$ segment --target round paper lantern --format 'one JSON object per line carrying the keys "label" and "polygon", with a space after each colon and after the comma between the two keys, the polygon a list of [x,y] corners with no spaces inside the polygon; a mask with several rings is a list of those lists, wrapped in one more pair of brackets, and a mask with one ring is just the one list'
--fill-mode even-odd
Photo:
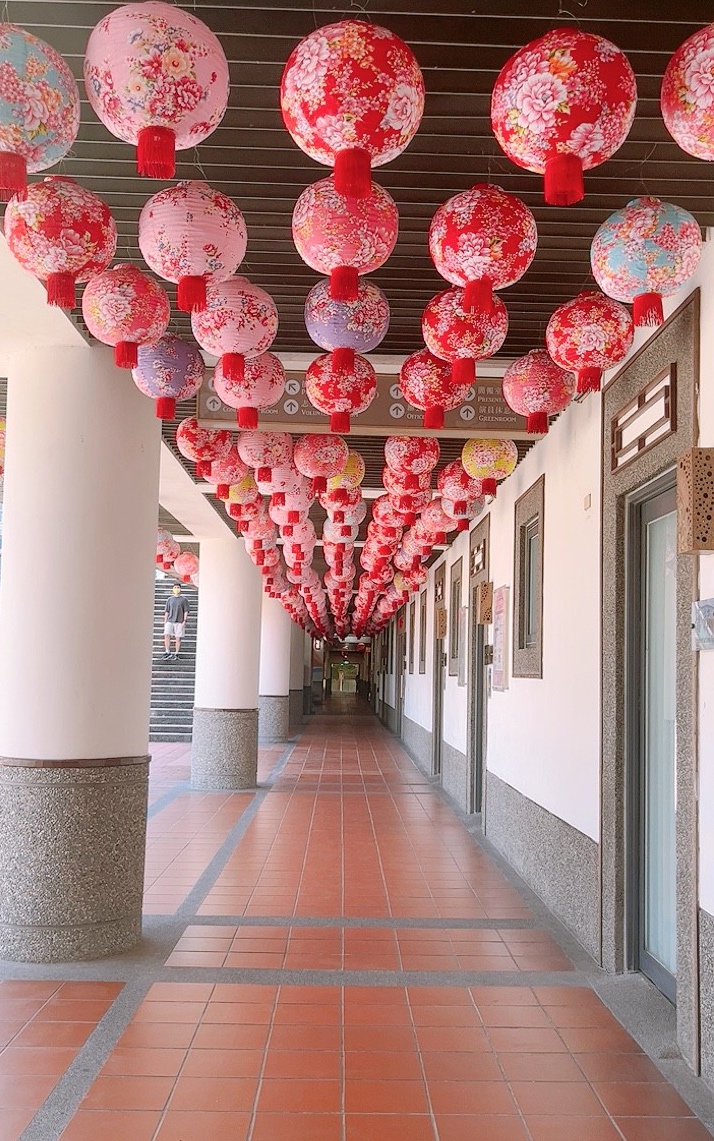
{"label": "round paper lantern", "polygon": [[164,419],[174,419],[176,401],[188,400],[197,393],[203,383],[205,368],[202,356],[195,345],[173,335],[164,335],[153,345],[139,345],[137,365],[131,373],[137,388],[145,395],[155,400],[157,417]]}
{"label": "round paper lantern", "polygon": [[0,29],[0,199],[8,201],[14,194],[23,195],[27,184],[27,172],[40,172],[59,162],[68,152],[76,139],[80,123],[80,102],[77,84],[69,67],[60,54],[48,44],[15,24],[2,23]]}
{"label": "round paper lantern", "polygon": [[113,10],[98,23],[89,37],[84,64],[84,80],[87,97],[95,113],[112,135],[137,147],[137,172],[152,178],[171,179],[175,173],[175,151],[194,148],[210,136],[225,115],[229,94],[229,71],[225,54],[215,34],[191,13],[159,0],[146,0],[142,3],[130,3]]}
{"label": "round paper lantern", "polygon": [[465,307],[464,290],[453,288],[441,292],[428,303],[422,316],[422,333],[427,347],[433,355],[452,364],[452,379],[456,385],[473,385],[476,375],[475,362],[493,355],[500,349],[506,338],[508,330],[508,313],[501,299],[494,298],[490,307],[470,312]]}
{"label": "round paper lantern", "polygon": [[247,465],[241,460],[236,448],[234,445],[226,455],[211,463],[210,472],[206,477],[208,481],[216,486],[216,495],[218,499],[227,500],[230,492],[230,487],[244,478],[249,472]]}
{"label": "round paper lantern", "polygon": [[413,491],[425,491],[431,487],[431,477],[432,473],[428,472],[418,476],[412,476],[402,472],[395,472],[386,464],[382,473],[382,482],[387,492],[399,495],[407,495]]}
{"label": "round paper lantern", "polygon": [[714,23],[698,30],[683,42],[671,58],[665,71],[661,91],[661,108],[665,125],[677,144],[686,152],[706,161],[714,161],[714,119],[712,115],[714,100]]}
{"label": "round paper lantern", "polygon": [[345,487],[329,490],[330,479],[328,481],[328,491],[319,494],[318,499],[320,504],[329,516],[337,522],[344,522],[345,513],[356,507],[363,500],[360,487]]}
{"label": "round paper lantern", "polygon": [[205,478],[210,472],[212,463],[226,456],[233,446],[233,438],[230,431],[206,429],[202,428],[194,416],[181,421],[176,430],[176,444],[181,454],[196,464],[196,473],[199,478]]}
{"label": "round paper lantern", "polygon": [[138,345],[143,344],[155,344],[165,333],[170,317],[170,306],[166,292],[156,283],[131,264],[119,264],[93,277],[86,286],[82,298],[82,309],[84,320],[91,335],[103,343],[114,347],[114,357],[117,367],[132,369],[138,365]]}
{"label": "round paper lantern", "polygon": [[528,269],[535,255],[538,237],[535,219],[526,205],[515,196],[492,184],[477,184],[470,189],[451,198],[436,211],[429,229],[429,251],[437,271],[451,284],[465,288],[464,305],[469,313],[477,310],[490,311],[494,290],[506,288],[520,279]]}
{"label": "round paper lantern", "polygon": [[[418,490],[396,493],[392,492],[388,493],[389,499],[396,511],[402,515],[411,516],[421,511],[432,499],[432,492],[430,488],[422,491]],[[406,521],[402,519],[403,524]]]}
{"label": "round paper lantern", "polygon": [[239,456],[249,467],[259,471],[261,480],[269,480],[272,468],[286,467],[291,464],[293,453],[292,437],[287,433],[255,431],[245,431],[238,436],[237,447]]}
{"label": "round paper lantern", "polygon": [[163,566],[165,570],[180,552],[180,548],[173,538],[172,534],[166,528],[158,528],[157,532],[156,551],[156,563]]}
{"label": "round paper lantern", "polygon": [[294,446],[293,461],[298,471],[304,476],[312,480],[313,492],[324,492],[327,488],[327,479],[342,472],[347,462],[349,454],[348,446],[340,436],[325,434],[309,434],[300,438]]}
{"label": "round paper lantern", "polygon": [[292,217],[292,235],[298,253],[310,268],[330,277],[330,297],[340,301],[355,301],[358,297],[358,275],[374,272],[387,261],[395,245],[398,233],[398,213],[396,205],[386,190],[373,182],[369,196],[359,199],[347,199],[338,193],[331,179],[324,179],[308,187],[297,200]]}
{"label": "round paper lantern", "polygon": [[347,365],[352,363],[355,351],[364,354],[372,351],[380,344],[388,329],[390,314],[389,304],[383,292],[369,281],[358,281],[357,296],[354,301],[334,301],[330,295],[330,281],[322,280],[310,291],[305,304],[305,324],[311,339],[322,349],[339,353]]}
{"label": "round paper lantern", "polygon": [[432,501],[422,512],[420,519],[421,529],[429,535],[439,535],[446,534],[457,529],[457,522],[444,512],[440,497]]}
{"label": "round paper lantern", "polygon": [[305,373],[305,392],[313,407],[329,416],[331,433],[346,433],[350,432],[350,417],[366,410],[376,395],[377,383],[376,374],[371,364],[362,356],[355,354],[353,368],[345,368],[334,362],[330,353],[316,358]]}
{"label": "round paper lantern", "polygon": [[577,373],[577,393],[600,391],[602,372],[614,366],[624,358],[632,345],[634,334],[633,322],[629,310],[623,305],[595,291],[581,293],[574,299],[560,306],[551,316],[546,331],[546,345],[553,360],[561,367]]}
{"label": "round paper lantern", "polygon": [[506,371],[503,378],[503,396],[509,407],[516,413],[527,417],[527,432],[540,435],[548,431],[549,417],[564,410],[572,400],[576,387],[575,374],[558,367],[545,349],[536,349],[515,361]]}
{"label": "round paper lantern", "polygon": [[191,552],[183,552],[174,560],[174,569],[181,577],[183,582],[190,582],[191,576],[196,574],[199,569],[199,561],[196,555]]}
{"label": "round paper lantern", "polygon": [[245,361],[260,356],[270,348],[278,329],[278,316],[275,304],[266,292],[243,277],[237,276],[223,283],[207,285],[206,310],[191,313],[192,331],[199,345],[207,352],[220,358],[223,376],[228,380],[240,382],[244,379]]}
{"label": "round paper lantern", "polygon": [[662,297],[674,294],[694,272],[699,260],[702,242],[700,228],[694,217],[684,209],[651,196],[631,200],[627,206],[611,215],[599,228],[592,243],[591,260],[593,274],[602,291],[615,300],[633,303],[633,318],[636,326],[655,326],[663,323]]}
{"label": "round paper lantern", "polygon": [[486,500],[483,496],[467,501],[454,501],[442,496],[441,502],[442,508],[446,514],[457,522],[457,530],[462,531],[468,530],[470,522],[479,517],[485,506]]}
{"label": "round paper lantern", "polygon": [[406,487],[419,487],[419,476],[431,472],[439,462],[440,448],[437,438],[402,436],[391,436],[386,439],[384,448],[385,462],[395,473],[404,474]]}
{"label": "round paper lantern", "polygon": [[424,105],[424,83],[418,63],[408,46],[387,28],[357,20],[346,20],[316,29],[296,46],[286,64],[281,81],[281,109],[285,126],[298,146],[317,162],[334,167],[335,182],[340,193],[362,198],[369,193],[370,169],[395,159],[408,146],[421,121]]}
{"label": "round paper lantern", "polygon": [[242,213],[230,198],[200,181],[183,181],[161,191],[148,200],[140,213],[138,225],[138,242],[143,257],[149,267],[163,279],[177,284],[177,304],[179,309],[188,312],[205,310],[207,281],[222,282],[233,276],[244,258],[247,244],[247,232]]}
{"label": "round paper lantern", "polygon": [[264,512],[264,504],[252,474],[248,473],[242,479],[231,485],[228,498],[227,509],[234,518],[252,518]]}
{"label": "round paper lantern", "polygon": [[461,512],[465,511],[468,502],[478,500],[483,494],[483,485],[481,480],[473,478],[465,469],[460,459],[446,465],[440,472],[437,478],[437,488],[441,496],[454,502],[461,508]]}
{"label": "round paper lantern", "polygon": [[4,232],[10,250],[20,265],[46,284],[48,304],[71,310],[76,305],[75,286],[77,281],[85,282],[108,267],[115,253],[117,240],[116,226],[109,209],[101,199],[71,179],[63,176],[52,176],[31,185],[23,197],[15,197],[5,209]]}
{"label": "round paper lantern", "polygon": [[215,368],[213,380],[214,389],[222,402],[237,410],[237,423],[241,429],[256,429],[258,425],[258,413],[276,404],[284,393],[286,380],[284,367],[278,358],[271,353],[267,352],[255,358],[245,361],[242,378],[238,380],[226,378],[223,363],[225,358],[221,358]]}
{"label": "round paper lantern", "polygon": [[444,413],[459,406],[467,397],[470,385],[454,384],[450,365],[432,354],[427,348],[410,355],[402,365],[400,372],[400,387],[405,400],[411,405],[424,412],[423,427],[433,429],[441,429],[444,425]]}
{"label": "round paper lantern", "polygon": [[471,438],[467,441],[462,451],[461,461],[468,476],[482,484],[482,495],[496,496],[497,483],[508,477],[515,469],[518,462],[518,448],[512,440]]}
{"label": "round paper lantern", "polygon": [[366,471],[365,463],[360,453],[350,448],[344,468],[340,473],[328,479],[327,487],[329,493],[359,488],[364,478]]}
{"label": "round paper lantern", "polygon": [[557,28],[524,46],[509,59],[498,76],[492,92],[491,121],[496,138],[506,155],[518,166],[544,175],[544,198],[547,203],[562,206],[578,202],[584,197],[583,172],[608,160],[626,140],[635,115],[637,97],[636,80],[625,54],[607,39],[575,28]]}

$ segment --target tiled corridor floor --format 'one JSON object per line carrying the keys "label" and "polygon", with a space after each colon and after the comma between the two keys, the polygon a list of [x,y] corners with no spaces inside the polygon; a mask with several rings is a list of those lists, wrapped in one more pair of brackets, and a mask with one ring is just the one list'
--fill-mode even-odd
{"label": "tiled corridor floor", "polygon": [[104,962],[61,968],[1,967],[0,1000],[0,1141],[254,1141],[710,1141],[712,1135],[605,1006],[491,858],[480,848],[394,739],[363,712],[347,717],[315,717],[292,748],[263,751],[260,789],[256,794],[204,794],[188,789],[188,749],[181,745],[158,748],[152,778],[146,897],[146,939],[135,953]]}

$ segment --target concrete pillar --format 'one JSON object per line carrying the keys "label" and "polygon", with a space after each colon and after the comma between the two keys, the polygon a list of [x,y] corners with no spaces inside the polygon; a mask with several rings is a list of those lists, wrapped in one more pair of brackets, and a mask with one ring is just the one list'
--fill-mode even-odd
{"label": "concrete pillar", "polygon": [[260,573],[247,555],[242,539],[229,535],[224,539],[202,540],[200,552],[199,608],[191,776],[192,787],[204,789],[242,789],[255,787],[257,779],[258,733],[258,688],[262,590]]}
{"label": "concrete pillar", "polygon": [[4,484],[2,575],[0,600],[0,959],[49,962],[95,958],[127,950],[140,939],[146,823],[155,546],[159,482],[160,428],[151,403],[137,391],[129,373],[115,369],[109,349],[84,347],[27,350],[13,357],[8,368],[7,445]]}
{"label": "concrete pillar", "polygon": [[262,605],[262,622],[260,652],[259,705],[259,739],[267,743],[287,740],[289,736],[289,701],[291,654],[291,628],[293,624],[289,615],[280,602],[264,593]]}
{"label": "concrete pillar", "polygon": [[289,714],[290,726],[300,726],[303,721],[303,689],[305,632],[300,626],[293,622],[291,626],[290,659],[290,671]]}

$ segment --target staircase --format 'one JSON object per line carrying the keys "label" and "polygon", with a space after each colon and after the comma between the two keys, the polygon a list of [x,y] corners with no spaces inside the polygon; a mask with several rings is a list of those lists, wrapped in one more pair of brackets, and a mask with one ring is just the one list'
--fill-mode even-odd
{"label": "staircase", "polygon": [[[194,694],[198,592],[191,585],[182,585],[182,592],[186,597],[190,607],[185,637],[182,641],[179,660],[163,660],[164,648],[163,640],[164,612],[165,603],[175,583],[173,578],[157,579],[155,583],[154,625],[151,701],[150,738],[151,742],[190,742],[192,735]],[[171,644],[173,653],[173,638]]]}

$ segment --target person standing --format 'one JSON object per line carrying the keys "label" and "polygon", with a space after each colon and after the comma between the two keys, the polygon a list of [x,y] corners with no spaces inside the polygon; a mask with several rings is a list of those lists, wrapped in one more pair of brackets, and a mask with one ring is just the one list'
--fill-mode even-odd
{"label": "person standing", "polygon": [[[177,659],[180,652],[181,641],[184,635],[186,622],[189,612],[189,606],[187,600],[181,593],[181,586],[177,582],[172,589],[172,595],[166,599],[164,614],[164,644],[165,648],[164,659]],[[174,639],[174,654],[170,650],[170,645],[172,635]]]}

